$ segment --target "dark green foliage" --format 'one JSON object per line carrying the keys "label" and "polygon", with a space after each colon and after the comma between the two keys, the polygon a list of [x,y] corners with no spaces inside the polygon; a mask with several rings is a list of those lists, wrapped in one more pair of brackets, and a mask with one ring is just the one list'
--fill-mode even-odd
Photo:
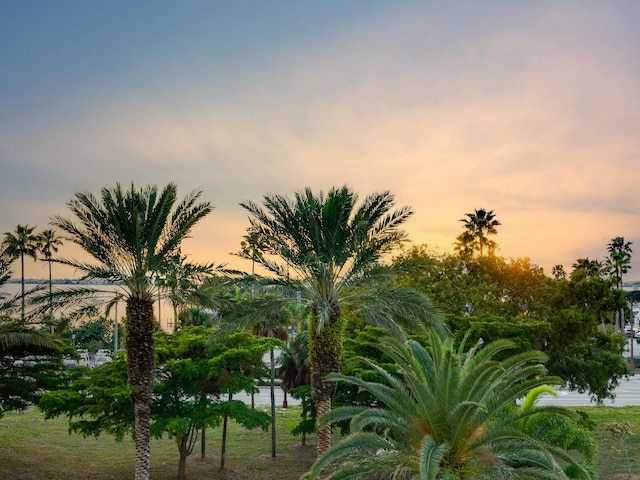
{"label": "dark green foliage", "polygon": [[[362,202],[347,186],[314,193],[309,187],[291,197],[280,195],[265,195],[261,206],[251,201],[240,204],[249,214],[251,248],[260,252],[256,255],[246,248],[243,254],[266,269],[273,276],[260,279],[260,286],[284,295],[283,302],[296,298],[309,316],[309,358],[313,396],[319,415],[330,410],[335,384],[326,380],[327,374],[339,371],[342,348],[342,339],[348,312],[358,311],[368,323],[386,327],[399,336],[406,330],[418,330],[441,324],[441,319],[424,296],[411,289],[399,288],[391,283],[392,271],[381,266],[383,257],[401,244],[407,235],[400,227],[413,214],[410,207],[394,208],[394,197],[389,191],[368,195]],[[318,430],[318,453],[326,450],[331,444],[330,426]]]}
{"label": "dark green foliage", "polygon": [[73,340],[75,348],[84,348],[93,353],[102,348],[106,348],[106,345],[111,346],[111,342],[113,326],[113,320],[99,317],[87,321],[72,329],[67,330],[60,335],[71,343]]}
{"label": "dark green foliage", "polygon": [[571,416],[569,411],[555,407],[527,407],[526,411],[504,414],[515,402],[537,387],[558,383],[559,379],[546,376],[542,363],[546,358],[541,352],[531,351],[508,356],[514,345],[506,339],[484,345],[478,344],[467,350],[464,342],[457,347],[452,339],[431,331],[428,338],[428,350],[415,341],[402,342],[388,337],[379,343],[380,347],[393,362],[395,373],[370,362],[370,366],[383,377],[383,382],[367,381],[340,373],[330,378],[349,383],[367,391],[377,399],[380,406],[348,406],[336,408],[320,421],[327,422],[351,420],[351,435],[318,459],[311,471],[311,478],[346,479],[375,478],[404,478],[473,480],[477,478],[564,479],[563,466],[570,465],[582,480],[591,479],[587,469],[573,459],[568,451],[543,436],[534,436],[517,427],[519,423],[540,413]]}
{"label": "dark green foliage", "polygon": [[292,434],[297,435],[302,435],[302,445],[306,444],[306,435],[315,432],[315,428],[317,419],[317,414],[311,393],[311,387],[308,385],[302,385],[292,388],[289,392],[292,397],[301,401],[301,420],[291,431]]}
{"label": "dark green foliage", "polygon": [[585,266],[573,271],[570,279],[546,277],[541,268],[531,264],[529,259],[506,259],[496,256],[477,258],[453,255],[439,255],[422,246],[410,249],[393,262],[406,271],[398,280],[401,286],[412,286],[426,293],[445,313],[451,329],[458,340],[468,334],[472,340],[482,339],[488,342],[501,338],[508,338],[516,344],[519,351],[537,349],[546,352],[549,358],[547,365],[551,373],[561,376],[572,388],[589,392],[595,402],[614,396],[615,387],[628,370],[621,354],[624,346],[624,337],[613,333],[602,326],[614,325],[615,313],[626,306],[622,292],[614,288],[611,281],[603,278],[597,273],[589,274],[592,264],[585,261]]}
{"label": "dark green foliage", "polygon": [[45,418],[49,419],[62,415],[69,416],[69,431],[79,433],[85,436],[91,436],[98,437],[102,432],[112,435],[120,441],[126,434],[133,434],[134,418],[134,412],[127,383],[126,366],[125,360],[121,356],[95,369],[79,366],[70,370],[68,380],[68,387],[58,390],[51,391],[45,394],[38,406],[45,414]]}
{"label": "dark green foliage", "polygon": [[[248,428],[267,428],[270,420],[268,414],[248,408],[243,402],[228,399],[228,395],[253,388],[252,378],[246,375],[246,371],[254,371],[262,362],[262,355],[271,343],[266,339],[258,339],[247,333],[237,333],[211,343],[211,330],[201,327],[187,327],[171,335],[161,332],[155,334],[158,365],[150,416],[152,435],[159,437],[166,434],[176,439],[180,454],[179,469],[184,477],[184,461],[191,452],[200,428],[219,426],[225,416]],[[113,361],[94,369],[79,367],[72,369],[67,388],[46,393],[39,405],[47,418],[63,415],[69,416],[70,430],[88,436],[97,436],[101,433],[108,433],[121,440],[127,432],[133,434],[134,411],[126,375],[127,365],[121,356]]]}
{"label": "dark green foliage", "polygon": [[[17,410],[23,410],[32,404],[37,404],[45,391],[56,388],[65,381],[65,371],[62,361],[62,357],[65,352],[62,343],[57,343],[51,339],[46,343],[36,343],[31,340],[27,343],[18,343],[4,344],[0,339],[0,418],[6,411]],[[0,337],[10,335],[14,338],[29,339],[35,336],[47,338],[46,334],[31,331],[25,328],[11,327],[11,331],[6,327],[6,323],[0,322]]]}

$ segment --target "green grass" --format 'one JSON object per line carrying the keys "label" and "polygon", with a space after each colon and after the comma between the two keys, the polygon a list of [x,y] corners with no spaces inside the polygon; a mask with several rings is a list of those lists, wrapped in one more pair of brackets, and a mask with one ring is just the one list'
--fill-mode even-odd
{"label": "green grass", "polygon": [[594,431],[598,442],[599,450],[597,464],[600,480],[617,480],[629,478],[627,471],[627,463],[623,446],[621,444],[619,436],[613,436],[605,427],[610,424],[628,422],[634,435],[627,438],[627,449],[631,467],[632,478],[640,480],[640,407],[590,407],[577,409],[587,412],[590,419],[597,425]]}
{"label": "green grass", "polygon": [[[133,478],[134,466],[134,447],[130,438],[118,443],[112,437],[84,438],[75,434],[69,435],[66,419],[62,418],[46,421],[37,409],[21,413],[7,413],[0,421],[0,478],[18,480],[86,480],[109,480]],[[201,460],[199,443],[187,463],[187,479],[192,480],[215,479],[261,479],[296,480],[309,469],[315,457],[315,438],[311,436],[307,446],[300,446],[300,437],[292,436],[289,432],[299,419],[299,407],[278,411],[278,445],[276,459],[270,457],[271,432],[249,431],[231,423],[228,442],[225,472],[219,472],[221,428],[207,431],[206,458]],[[590,407],[578,409],[586,412],[595,424],[594,432],[599,443],[598,468],[601,480],[619,480],[627,478],[627,463],[620,439],[611,435],[606,428],[608,424],[628,422],[636,435],[629,437],[627,449],[630,456],[632,478],[640,478],[640,407]],[[152,441],[151,478],[155,480],[176,479],[178,455],[174,440],[166,438]]]}
{"label": "green grass", "polygon": [[[25,480],[109,480],[133,478],[135,459],[133,442],[128,438],[119,443],[109,436],[85,438],[76,434],[69,435],[67,420],[63,418],[45,421],[41,413],[34,409],[23,413],[7,413],[0,421],[0,479]],[[296,480],[309,469],[315,457],[315,437],[310,437],[307,446],[301,446],[301,439],[288,433],[299,420],[300,409],[295,407],[288,410],[280,410],[277,415],[277,458],[271,458],[271,432],[249,431],[230,422],[225,470],[220,472],[221,428],[206,431],[206,458],[201,458],[199,441],[187,462],[186,476],[190,480],[213,479],[261,479]],[[178,451],[174,440],[166,438],[152,441],[151,450],[151,479],[158,480],[175,479],[177,475]]]}

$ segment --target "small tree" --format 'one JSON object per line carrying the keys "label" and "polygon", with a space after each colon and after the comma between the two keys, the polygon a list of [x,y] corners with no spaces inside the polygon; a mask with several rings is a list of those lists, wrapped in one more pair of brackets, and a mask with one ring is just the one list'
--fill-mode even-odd
{"label": "small tree", "polygon": [[[252,410],[242,402],[231,400],[231,395],[251,386],[251,379],[244,374],[245,367],[249,369],[259,362],[269,343],[266,339],[258,339],[246,333],[238,333],[209,345],[210,333],[205,327],[189,327],[170,335],[159,331],[155,337],[159,368],[151,408],[151,432],[157,438],[166,434],[175,439],[179,451],[178,480],[184,480],[186,473],[186,459],[191,454],[200,429],[205,425],[215,427],[232,418],[245,427],[266,429],[269,423],[269,416],[263,412]],[[119,441],[128,433],[134,434],[134,409],[127,388],[126,365],[121,356],[114,361],[93,369],[78,366],[72,371],[68,387],[45,394],[39,406],[47,419],[62,415],[68,416],[70,430],[86,436],[97,436],[103,433],[113,434]],[[224,456],[221,457],[221,469],[224,464]],[[223,450],[227,445],[223,439]]]}

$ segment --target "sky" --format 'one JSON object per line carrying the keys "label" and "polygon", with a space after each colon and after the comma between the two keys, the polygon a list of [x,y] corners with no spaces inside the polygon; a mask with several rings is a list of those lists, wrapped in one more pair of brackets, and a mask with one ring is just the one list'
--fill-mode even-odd
{"label": "sky", "polygon": [[[13,231],[18,223],[47,228],[52,215],[71,216],[66,204],[76,192],[98,192],[103,186],[177,183],[181,197],[196,189],[217,208],[193,230],[184,250],[193,261],[211,261],[249,270],[248,262],[234,256],[249,223],[240,201],[260,202],[264,194],[292,195],[307,186],[318,192],[346,184],[361,196],[389,189],[399,205],[411,205],[416,213],[405,225],[413,244],[427,244],[443,253],[451,251],[465,213],[481,208],[493,211],[500,222],[498,255],[530,258],[550,275],[552,266],[563,263],[567,272],[578,258],[605,259],[607,243],[617,235],[635,243],[632,268],[625,280],[640,280],[640,134],[640,3],[634,0],[596,1],[582,0],[413,2],[367,1],[113,1],[108,2],[0,0],[0,232]],[[44,278],[47,267],[27,260],[27,276]],[[73,246],[65,245],[59,253],[76,257]],[[72,272],[57,271],[53,276],[71,276]]]}

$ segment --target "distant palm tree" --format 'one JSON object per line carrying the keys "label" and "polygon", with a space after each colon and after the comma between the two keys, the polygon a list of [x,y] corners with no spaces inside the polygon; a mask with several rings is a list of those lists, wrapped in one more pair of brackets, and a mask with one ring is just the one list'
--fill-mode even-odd
{"label": "distant palm tree", "polygon": [[[309,188],[295,194],[293,199],[278,195],[265,195],[262,207],[252,202],[240,203],[249,212],[252,232],[257,235],[256,245],[267,245],[262,255],[255,256],[254,261],[275,275],[261,280],[262,286],[281,293],[283,304],[297,297],[309,313],[309,360],[311,368],[312,395],[319,416],[329,412],[336,384],[326,379],[327,374],[339,371],[345,319],[342,312],[351,309],[359,310],[369,322],[385,326],[398,335],[404,333],[400,323],[406,327],[418,329],[431,325],[442,325],[442,321],[426,298],[414,290],[392,286],[390,269],[380,266],[381,257],[390,252],[406,238],[406,234],[398,228],[412,215],[412,210],[406,206],[392,212],[394,197],[388,192],[372,194],[357,206],[357,196],[346,187],[332,189],[327,193],[314,194]],[[331,443],[330,426],[324,426],[318,430],[317,450],[320,455],[329,448]]]}
{"label": "distant palm tree", "polygon": [[[415,341],[402,342],[389,337],[380,344],[380,349],[394,361],[397,374],[363,359],[384,378],[385,383],[372,382],[339,374],[331,374],[330,379],[348,383],[368,392],[374,396],[379,406],[346,406],[335,409],[321,421],[328,422],[350,420],[351,435],[321,456],[311,469],[311,478],[339,479],[388,478],[399,480],[420,479],[470,480],[476,478],[563,479],[567,478],[560,464],[570,464],[581,479],[589,480],[589,473],[576,462],[568,452],[518,428],[519,416],[515,413],[505,418],[503,411],[525,396],[531,389],[550,382],[558,384],[560,379],[546,377],[542,364],[546,357],[541,352],[530,351],[498,360],[514,345],[508,340],[499,340],[481,348],[481,342],[466,352],[464,343],[456,348],[452,339],[431,331],[428,338],[429,351]],[[535,412],[552,412],[558,415],[571,415],[569,411],[554,407],[538,407]],[[522,416],[535,414],[529,411]]]}
{"label": "distant palm tree", "polygon": [[24,322],[25,314],[25,287],[24,264],[24,257],[28,256],[36,260],[39,246],[39,236],[33,233],[36,227],[31,227],[28,225],[17,225],[15,233],[9,232],[4,233],[3,247],[6,254],[15,259],[20,258],[21,262],[21,318]]}
{"label": "distant palm tree", "polygon": [[[614,281],[617,289],[622,289],[622,278],[631,268],[631,256],[632,250],[631,248],[632,242],[625,242],[624,237],[619,236],[612,239],[607,248],[609,256],[606,260],[604,268]],[[616,313],[616,329],[622,330],[625,324],[624,315],[624,309]]]}
{"label": "distant palm tree", "polygon": [[311,374],[308,357],[308,334],[307,330],[303,330],[288,341],[288,344],[282,351],[280,358],[280,363],[277,374],[281,381],[281,387],[284,393],[283,408],[288,408],[288,403],[287,398],[289,390],[299,386],[310,386],[311,382]]}
{"label": "distant palm tree", "polygon": [[213,296],[204,295],[202,291],[203,284],[211,275],[214,267],[213,264],[197,264],[187,261],[187,257],[179,252],[170,258],[163,267],[162,272],[158,279],[157,285],[165,294],[172,306],[173,311],[174,329],[178,328],[179,310],[187,305],[210,306],[210,300],[213,300]]}
{"label": "distant palm tree", "polygon": [[625,238],[620,236],[612,239],[607,248],[609,255],[606,262],[607,273],[614,279],[616,288],[621,289],[622,287],[622,278],[623,274],[626,274],[631,267],[631,256],[632,250],[631,248],[632,242],[625,242]]}
{"label": "distant palm tree", "polygon": [[[48,264],[49,281],[48,279],[49,293],[51,298],[52,293],[52,268],[53,254],[58,252],[58,247],[63,244],[63,237],[57,236],[55,231],[51,229],[47,229],[42,231],[39,237],[39,250]],[[53,311],[50,299],[49,321],[50,325],[51,333],[54,333],[53,316]]]}
{"label": "distant palm tree", "polygon": [[[124,190],[119,183],[113,188],[102,188],[100,199],[89,193],[77,193],[68,205],[78,222],[58,216],[53,218],[53,224],[67,233],[70,238],[92,256],[96,263],[61,258],[60,263],[71,266],[83,273],[83,279],[97,279],[121,285],[126,302],[126,336],[127,370],[135,414],[136,480],[148,479],[150,444],[149,415],[154,379],[153,307],[157,278],[164,270],[167,262],[180,251],[180,246],[195,224],[213,209],[209,202],[197,203],[202,192],[192,192],[177,204],[177,187],[171,182],[160,191],[154,186]],[[75,301],[74,296],[90,294],[87,290],[76,292],[61,292],[62,300]]]}
{"label": "distant palm tree", "polygon": [[600,261],[596,260],[591,260],[587,257],[583,258],[579,258],[572,266],[574,270],[570,276],[574,276],[574,272],[578,272],[582,271],[586,276],[591,278],[600,276],[602,272],[602,265]]}
{"label": "distant palm tree", "polygon": [[497,228],[502,223],[496,219],[493,210],[482,209],[477,209],[472,213],[466,213],[464,218],[460,220],[472,239],[475,239],[480,256],[483,256],[485,246],[491,253],[496,247],[496,243],[488,238],[488,236],[497,234]]}

